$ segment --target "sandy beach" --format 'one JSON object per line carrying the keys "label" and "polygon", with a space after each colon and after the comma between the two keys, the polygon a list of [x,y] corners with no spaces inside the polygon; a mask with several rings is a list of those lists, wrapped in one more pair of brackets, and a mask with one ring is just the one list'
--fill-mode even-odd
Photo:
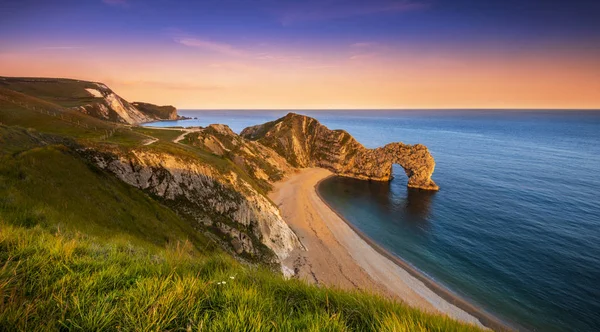
{"label": "sandy beach", "polygon": [[356,232],[335,212],[321,199],[316,190],[316,184],[333,174],[329,170],[317,168],[301,169],[301,171],[274,185],[274,189],[269,196],[280,208],[283,218],[297,234],[307,250],[296,250],[284,262],[284,266],[294,271],[299,278],[312,283],[321,284],[347,289],[361,289],[401,300],[412,306],[431,312],[440,312],[458,320],[482,326],[505,329],[506,326],[467,302],[455,296],[399,259],[392,256],[363,235]]}

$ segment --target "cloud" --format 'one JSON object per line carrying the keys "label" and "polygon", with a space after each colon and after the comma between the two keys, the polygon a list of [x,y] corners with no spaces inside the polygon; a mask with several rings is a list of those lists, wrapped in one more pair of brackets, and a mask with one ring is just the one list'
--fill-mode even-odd
{"label": "cloud", "polygon": [[65,50],[82,49],[86,47],[81,46],[46,46],[44,47],[39,47],[38,50]]}
{"label": "cloud", "polygon": [[202,84],[183,82],[152,81],[150,80],[105,80],[107,84],[117,84],[131,86],[141,86],[151,88],[157,88],[171,90],[186,90],[197,91],[202,90],[206,91],[223,89],[223,87],[215,85]]}
{"label": "cloud", "polygon": [[358,42],[350,45],[351,47],[356,48],[367,48],[371,47],[375,45],[375,43],[369,42]]}
{"label": "cloud", "polygon": [[247,52],[241,49],[235,47],[229,44],[217,42],[195,38],[174,38],[176,42],[185,46],[203,49],[209,51],[226,55],[237,56],[247,56]]}
{"label": "cloud", "polygon": [[264,53],[260,53],[255,56],[255,59],[262,60],[269,60],[282,62],[286,62],[302,60],[302,56],[296,55],[286,55],[276,54]]}
{"label": "cloud", "polygon": [[330,65],[312,65],[306,66],[303,68],[308,69],[325,69],[338,67],[338,66],[328,64]]}
{"label": "cloud", "polygon": [[350,45],[350,53],[349,60],[361,60],[373,58],[385,53],[389,50],[385,45],[375,42],[357,42]]}
{"label": "cloud", "polygon": [[221,69],[222,70],[229,70],[239,72],[245,72],[254,71],[258,70],[258,67],[250,65],[250,64],[244,62],[234,61],[226,61],[224,62],[212,63],[208,65],[208,67],[213,68]]}
{"label": "cloud", "polygon": [[128,7],[129,5],[129,4],[128,0],[102,0],[102,2],[106,4],[111,6]]}
{"label": "cloud", "polygon": [[363,54],[356,54],[349,57],[350,60],[362,60],[372,58],[377,56],[379,54],[375,53],[365,53]]}
{"label": "cloud", "polygon": [[295,3],[279,9],[279,19],[282,25],[290,25],[295,23],[311,21],[321,21],[371,15],[382,13],[398,13],[422,9],[427,7],[427,4],[405,0],[371,0],[367,1],[363,0],[358,1],[330,0],[312,0]]}
{"label": "cloud", "polygon": [[259,52],[244,48],[239,47],[226,43],[191,37],[174,36],[173,40],[182,45],[189,47],[197,48],[208,51],[225,55],[253,60],[285,62],[297,61],[302,60],[302,56],[267,52]]}

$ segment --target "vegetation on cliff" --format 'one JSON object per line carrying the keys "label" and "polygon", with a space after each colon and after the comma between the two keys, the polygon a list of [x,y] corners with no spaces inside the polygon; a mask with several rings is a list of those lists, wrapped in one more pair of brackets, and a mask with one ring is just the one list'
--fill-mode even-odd
{"label": "vegetation on cliff", "polygon": [[176,109],[171,106],[161,106],[145,103],[135,103],[131,104],[116,94],[105,85],[101,83],[70,79],[48,78],[28,78],[0,77],[0,88],[21,93],[28,96],[32,96],[55,105],[54,108],[63,108],[75,110],[99,119],[128,124],[137,124],[157,120],[172,120],[178,118]]}
{"label": "vegetation on cliff", "polygon": [[[283,255],[299,243],[280,216],[277,210],[263,194],[261,186],[231,160],[198,147],[172,142],[172,138],[181,135],[179,131],[159,130],[131,127],[99,120],[76,111],[62,108],[33,96],[26,95],[12,91],[0,90],[0,123],[25,127],[26,136],[34,138],[38,145],[33,148],[57,149],[90,167],[117,181],[121,180],[141,190],[155,201],[175,212],[187,225],[187,232],[206,236],[235,255],[255,263],[271,263],[275,268],[276,255]],[[10,126],[2,138],[6,142],[13,141],[17,146],[22,138],[12,132],[17,128]],[[175,195],[164,195],[165,191],[160,188],[180,189]],[[56,161],[49,159],[39,162],[51,167]],[[33,147],[23,147],[14,153],[24,153]],[[77,182],[66,177],[64,183]],[[139,220],[128,220],[127,223],[136,224]],[[189,165],[198,165],[183,172]],[[71,197],[64,197],[67,202]],[[74,203],[70,208],[77,208]]]}
{"label": "vegetation on cliff", "polygon": [[151,117],[156,120],[178,120],[177,110],[174,106],[160,106],[148,103],[138,102],[133,102],[132,105],[145,114]]}
{"label": "vegetation on cliff", "polygon": [[435,161],[425,146],[419,144],[415,145],[407,145],[400,142],[388,144],[384,147],[373,149],[367,149],[354,139],[350,134],[343,130],[331,130],[319,123],[316,119],[294,113],[290,113],[284,117],[274,121],[244,129],[240,135],[245,138],[256,141],[274,150],[287,160],[290,164],[296,167],[323,167],[329,169],[338,175],[367,180],[386,181],[391,180],[392,172],[392,164],[397,164],[403,167],[408,177],[408,187],[438,191],[439,187],[430,179],[435,167]]}
{"label": "vegetation on cliff", "polygon": [[[134,127],[98,119],[39,95],[29,86],[17,91],[0,86],[0,330],[172,330],[367,331],[470,331],[478,328],[456,322],[446,316],[429,314],[396,302],[364,293],[343,291],[307,285],[297,280],[287,280],[265,263],[291,248],[269,234],[286,234],[276,208],[262,193],[269,188],[264,185],[289,167],[256,143],[247,141],[218,126],[189,137],[179,144],[173,142],[182,132]],[[249,256],[249,248],[264,250]],[[269,180],[261,183],[262,171]],[[217,145],[206,144],[206,138]]]}

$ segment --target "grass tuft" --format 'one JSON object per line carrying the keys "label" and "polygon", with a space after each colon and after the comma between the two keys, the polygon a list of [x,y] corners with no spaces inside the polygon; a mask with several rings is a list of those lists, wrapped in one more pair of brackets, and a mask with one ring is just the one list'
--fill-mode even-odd
{"label": "grass tuft", "polygon": [[220,331],[476,331],[475,327],[459,323],[442,316],[428,314],[373,295],[310,286],[295,280],[287,280],[266,270],[246,267],[224,254],[200,255],[189,242],[170,244],[159,250],[151,251],[122,239],[104,240],[100,238],[67,231],[51,231],[38,225],[30,228],[8,224],[0,218],[0,330],[86,330],[160,331],[167,330]]}

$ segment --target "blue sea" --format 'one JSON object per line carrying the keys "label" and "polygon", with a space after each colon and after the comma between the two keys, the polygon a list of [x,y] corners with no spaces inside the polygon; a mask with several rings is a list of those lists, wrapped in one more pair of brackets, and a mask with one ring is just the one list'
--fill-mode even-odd
{"label": "blue sea", "polygon": [[[600,331],[600,111],[436,110],[393,111],[359,110],[353,111],[296,111],[316,118],[331,129],[345,129],[366,147],[372,148],[396,141],[425,144],[435,158],[436,168],[432,178],[441,188],[439,192],[408,190],[406,176],[400,167],[394,167],[394,178],[389,184],[333,177],[321,183],[319,190],[326,201],[350,222],[380,245],[455,292],[500,318],[529,330],[542,331]],[[195,120],[155,123],[149,126],[189,126],[225,123],[238,133],[246,126],[267,122],[284,115],[287,111],[180,111],[184,115],[199,118]]]}

